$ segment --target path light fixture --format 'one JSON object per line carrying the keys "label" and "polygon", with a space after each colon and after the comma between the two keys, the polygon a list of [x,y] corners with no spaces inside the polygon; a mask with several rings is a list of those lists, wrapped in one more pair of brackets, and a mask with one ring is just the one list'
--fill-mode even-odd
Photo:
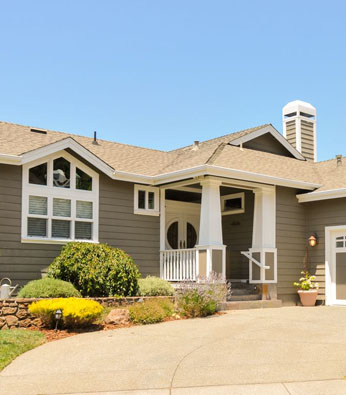
{"label": "path light fixture", "polygon": [[55,316],[56,323],[55,327],[55,331],[57,331],[58,324],[62,317],[62,312],[59,308],[57,311],[56,309]]}
{"label": "path light fixture", "polygon": [[311,234],[310,238],[309,236],[308,242],[311,247],[315,247],[317,245],[318,241],[318,239],[316,233],[312,233],[314,234]]}

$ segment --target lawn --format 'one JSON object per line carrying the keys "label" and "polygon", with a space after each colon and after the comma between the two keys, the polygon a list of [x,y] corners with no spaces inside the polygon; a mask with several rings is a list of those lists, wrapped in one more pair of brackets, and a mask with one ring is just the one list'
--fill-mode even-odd
{"label": "lawn", "polygon": [[42,333],[36,331],[20,329],[15,329],[11,330],[0,330],[0,370],[1,370],[18,356],[23,353],[38,346],[44,342],[45,342],[45,335]]}

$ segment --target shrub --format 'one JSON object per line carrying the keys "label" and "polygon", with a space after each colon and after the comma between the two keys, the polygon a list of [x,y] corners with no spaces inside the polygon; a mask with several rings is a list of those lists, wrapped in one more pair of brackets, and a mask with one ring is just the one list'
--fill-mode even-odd
{"label": "shrub", "polygon": [[99,303],[95,301],[76,298],[60,298],[56,299],[44,300],[32,303],[29,307],[30,313],[40,318],[42,322],[45,326],[52,327],[55,322],[55,312],[60,309],[62,312],[62,320],[64,327],[71,328],[90,324],[100,317],[104,309]]}
{"label": "shrub", "polygon": [[172,302],[167,299],[151,299],[153,300],[148,300],[141,303],[136,303],[129,307],[129,312],[131,321],[138,324],[150,324],[160,322],[166,318],[172,316],[174,310],[174,306]]}
{"label": "shrub", "polygon": [[84,242],[73,242],[65,244],[60,254],[49,267],[47,276],[71,282],[80,291],[83,296],[133,296],[137,294],[138,288],[138,279],[140,275],[137,267],[130,256],[122,250],[111,247],[105,244],[96,244]]}
{"label": "shrub", "polygon": [[138,295],[143,296],[172,296],[174,293],[174,289],[169,282],[160,278],[152,276],[149,276],[143,279],[139,279],[139,288]]}
{"label": "shrub", "polygon": [[56,279],[50,278],[42,278],[44,279],[35,280],[31,281],[22,288],[18,294],[18,298],[47,298],[70,297],[80,297],[80,294],[71,283],[64,281]]}
{"label": "shrub", "polygon": [[213,272],[208,278],[198,278],[199,282],[188,282],[184,283],[179,290],[177,301],[178,308],[181,315],[191,318],[196,317],[202,317],[213,314],[216,312],[219,303],[225,300],[227,293],[227,286],[222,277]]}

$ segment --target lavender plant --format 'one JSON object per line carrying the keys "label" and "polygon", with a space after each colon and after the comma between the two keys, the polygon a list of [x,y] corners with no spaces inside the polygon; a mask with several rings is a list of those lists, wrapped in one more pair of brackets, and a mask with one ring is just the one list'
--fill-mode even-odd
{"label": "lavender plant", "polygon": [[214,272],[213,272],[207,277],[198,276],[197,281],[195,282],[189,281],[183,282],[179,290],[177,300],[177,304],[180,314],[188,318],[208,316],[216,312],[219,303],[226,300],[226,297],[229,291],[224,278],[220,275]]}

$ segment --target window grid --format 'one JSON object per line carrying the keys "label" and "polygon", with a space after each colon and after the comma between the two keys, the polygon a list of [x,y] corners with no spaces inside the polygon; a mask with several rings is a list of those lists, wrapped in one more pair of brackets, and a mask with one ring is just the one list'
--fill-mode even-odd
{"label": "window grid", "polygon": [[[23,179],[22,240],[25,242],[49,242],[49,241],[62,243],[73,240],[80,240],[98,242],[98,174],[81,163],[71,155],[62,152],[51,156],[45,160],[37,161],[23,166]],[[70,162],[70,188],[64,188],[54,187],[53,182],[53,160],[62,157]],[[33,184],[29,183],[29,169],[47,162],[47,185]],[[46,220],[47,224],[46,236],[41,236],[29,235],[29,218],[37,218]],[[70,221],[70,238],[56,238],[52,237],[52,231],[53,221]],[[30,213],[29,208],[30,195],[39,199],[47,198],[47,215],[41,214]],[[92,183],[92,190],[88,190],[76,189],[76,169],[77,167],[91,177]],[[70,201],[70,213],[62,208],[54,210],[54,199],[61,199]],[[85,218],[78,218],[76,206],[78,201],[84,207]],[[83,228],[86,232],[86,237],[76,238],[75,222],[79,222],[79,234],[82,235]],[[64,216],[58,214],[65,211]],[[33,225],[31,220],[31,230]],[[85,223],[84,227],[80,224]],[[30,206],[33,206],[33,201]]]}
{"label": "window grid", "polygon": [[153,215],[158,216],[160,211],[159,208],[159,188],[149,186],[139,185],[134,185],[134,213],[136,214],[149,215]]}

